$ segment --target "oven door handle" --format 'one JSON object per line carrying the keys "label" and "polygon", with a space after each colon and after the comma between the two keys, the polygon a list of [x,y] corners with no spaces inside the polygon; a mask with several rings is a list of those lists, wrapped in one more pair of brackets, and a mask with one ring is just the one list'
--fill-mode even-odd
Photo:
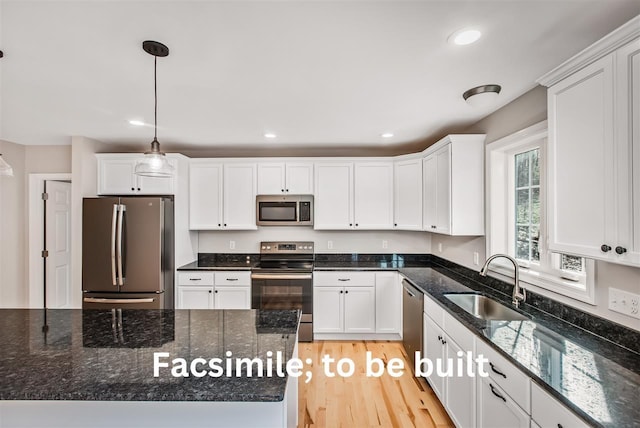
{"label": "oven door handle", "polygon": [[295,280],[312,279],[312,273],[304,274],[291,274],[283,273],[279,274],[256,273],[251,273],[251,279],[280,280],[289,280],[287,279]]}

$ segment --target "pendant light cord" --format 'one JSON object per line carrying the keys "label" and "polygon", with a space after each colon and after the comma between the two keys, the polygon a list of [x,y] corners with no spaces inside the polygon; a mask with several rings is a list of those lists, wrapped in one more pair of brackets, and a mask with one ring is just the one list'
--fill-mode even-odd
{"label": "pendant light cord", "polygon": [[157,56],[154,55],[154,141],[157,140],[157,103],[158,105],[157,98]]}

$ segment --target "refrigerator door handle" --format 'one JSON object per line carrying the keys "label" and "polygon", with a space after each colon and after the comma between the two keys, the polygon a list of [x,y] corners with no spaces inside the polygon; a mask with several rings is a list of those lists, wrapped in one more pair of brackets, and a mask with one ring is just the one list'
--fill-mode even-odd
{"label": "refrigerator door handle", "polygon": [[112,283],[115,287],[119,284],[117,282],[116,269],[116,234],[118,211],[118,204],[114,204],[113,207],[112,218],[111,241],[111,264]]}
{"label": "refrigerator door handle", "polygon": [[123,233],[123,220],[125,208],[125,205],[119,203],[118,210],[117,233],[116,244],[117,260],[117,264],[118,286],[124,286],[122,253],[123,251],[122,245]]}
{"label": "refrigerator door handle", "polygon": [[[152,303],[156,300],[153,298],[128,298],[130,299],[122,298],[100,298],[86,297],[82,300],[87,303],[96,303],[119,304],[125,304],[148,303]],[[117,322],[117,324],[113,325],[114,321],[112,319],[112,326],[119,328],[122,322],[120,317]]]}

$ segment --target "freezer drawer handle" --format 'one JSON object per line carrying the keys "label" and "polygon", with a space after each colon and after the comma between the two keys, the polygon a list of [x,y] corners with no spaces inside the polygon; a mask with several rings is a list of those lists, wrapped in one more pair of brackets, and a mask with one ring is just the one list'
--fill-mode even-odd
{"label": "freezer drawer handle", "polygon": [[103,303],[124,304],[147,303],[152,303],[156,300],[153,298],[143,298],[121,299],[99,298],[86,297],[82,300],[87,303]]}
{"label": "freezer drawer handle", "polygon": [[112,284],[117,287],[116,268],[116,236],[118,209],[118,205],[114,203],[113,208],[112,219],[111,242],[111,262]]}

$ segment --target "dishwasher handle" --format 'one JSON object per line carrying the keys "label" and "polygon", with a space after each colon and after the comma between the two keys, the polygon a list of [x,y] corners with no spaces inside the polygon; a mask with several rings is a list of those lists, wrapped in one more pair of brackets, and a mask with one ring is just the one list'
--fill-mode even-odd
{"label": "dishwasher handle", "polygon": [[422,301],[424,294],[417,289],[408,281],[405,279],[402,280],[403,287],[405,291],[410,297],[415,298],[417,298],[416,297]]}

